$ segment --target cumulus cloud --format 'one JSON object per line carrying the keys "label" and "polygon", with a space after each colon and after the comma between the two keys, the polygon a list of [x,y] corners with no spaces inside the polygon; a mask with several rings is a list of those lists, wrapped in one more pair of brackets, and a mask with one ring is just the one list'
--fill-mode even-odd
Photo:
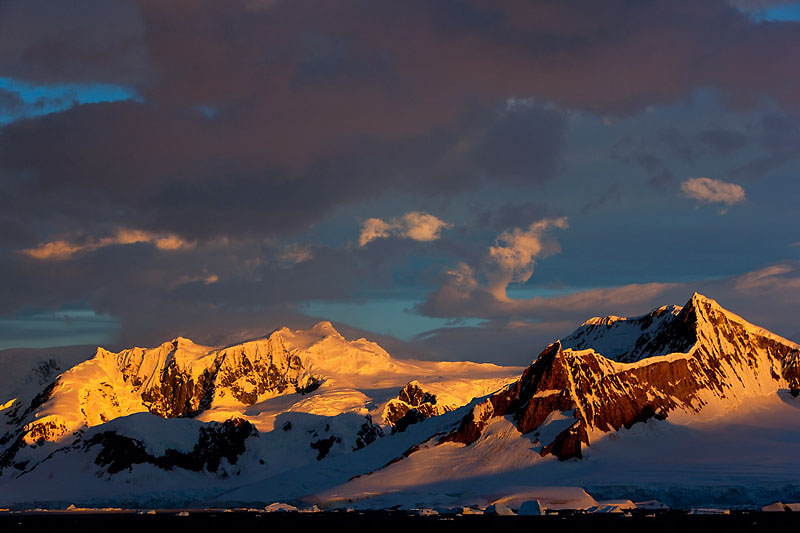
{"label": "cumulus cloud", "polygon": [[720,212],[723,214],[733,205],[746,201],[745,191],[740,185],[719,180],[703,177],[691,178],[681,183],[681,189],[685,196],[689,198],[708,203],[721,203],[727,207]]}
{"label": "cumulus cloud", "polygon": [[526,282],[533,273],[536,258],[554,254],[561,250],[556,240],[546,238],[546,233],[553,228],[564,229],[568,227],[566,216],[559,218],[546,218],[535,222],[526,228],[515,228],[505,231],[498,236],[495,245],[489,248],[486,272],[489,292],[499,299],[507,299],[506,289],[509,284],[515,282]]}
{"label": "cumulus cloud", "polygon": [[[510,299],[505,291],[511,283],[528,281],[532,276],[537,258],[560,252],[560,244],[547,233],[554,228],[563,229],[568,228],[567,217],[545,218],[534,222],[525,228],[514,228],[502,232],[484,256],[478,272],[466,263],[460,263],[454,268],[446,271],[444,284],[417,308],[421,313],[433,316],[458,317],[487,317],[506,316],[516,313],[519,301]],[[481,273],[487,282],[481,283],[478,279]]]}
{"label": "cumulus cloud", "polygon": [[565,319],[582,320],[587,313],[624,312],[675,289],[686,288],[680,283],[638,283],[570,292],[563,295],[522,299],[510,298],[506,293],[509,284],[528,281],[531,277],[537,260],[560,252],[560,245],[549,233],[555,229],[567,229],[567,217],[541,219],[524,228],[515,228],[502,232],[487,252],[478,270],[463,262],[445,272],[442,285],[417,306],[416,310],[424,315],[445,318],[480,318],[501,323],[504,329],[509,325],[543,321],[563,324]]}
{"label": "cumulus cloud", "polygon": [[377,239],[392,237],[406,238],[421,242],[433,241],[439,239],[442,231],[454,227],[451,223],[446,222],[431,214],[417,211],[411,211],[401,216],[385,221],[379,218],[370,218],[364,221],[359,238],[359,246],[363,247]]}
{"label": "cumulus cloud", "polygon": [[99,239],[89,239],[78,242],[72,242],[65,240],[57,240],[43,243],[35,247],[21,250],[22,254],[35,259],[44,260],[65,260],[78,253],[94,251],[108,246],[141,243],[150,243],[160,250],[172,251],[190,248],[195,244],[186,241],[174,234],[158,234],[142,230],[119,228],[113,236]]}

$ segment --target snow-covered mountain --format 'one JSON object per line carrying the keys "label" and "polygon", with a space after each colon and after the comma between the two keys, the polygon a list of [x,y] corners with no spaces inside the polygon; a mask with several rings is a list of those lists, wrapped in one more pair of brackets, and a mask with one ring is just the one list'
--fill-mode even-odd
{"label": "snow-covered mountain", "polygon": [[582,447],[610,432],[653,418],[704,417],[719,415],[745,401],[789,389],[796,396],[799,391],[797,367],[798,345],[753,325],[721,307],[714,301],[695,293],[683,308],[662,307],[647,315],[629,320],[617,317],[595,318],[586,322],[572,335],[547,347],[515,384],[478,404],[457,429],[441,439],[470,444],[477,439],[492,417],[511,416],[521,434],[538,432],[548,437],[538,439],[542,455],[553,454],[562,459],[581,456]]}
{"label": "snow-covered mountain", "polygon": [[464,416],[449,425],[443,424],[425,440],[377,471],[317,494],[318,501],[362,501],[366,507],[421,500],[445,506],[456,502],[444,495],[458,494],[458,502],[490,502],[485,498],[509,497],[534,485],[577,485],[601,496],[648,499],[656,497],[677,505],[762,503],[783,494],[788,498],[800,497],[800,460],[795,447],[800,438],[800,403],[798,381],[798,345],[751,324],[702,295],[694,294],[684,307],[663,307],[637,318],[606,317],[589,319],[569,336],[548,346],[515,383],[462,409]]}
{"label": "snow-covered mountain", "polygon": [[[527,369],[482,364],[398,360],[366,339],[346,340],[326,321],[304,331],[278,330],[263,338],[223,348],[203,347],[181,337],[152,349],[134,348],[115,353],[98,348],[95,355],[63,371],[50,364],[48,377],[29,380],[26,387],[0,383],[0,505],[95,503],[169,505],[232,505],[289,501],[322,507],[359,505],[364,507],[517,504],[536,493],[539,500],[567,497],[587,507],[597,503],[587,494],[629,498],[636,494],[675,502],[704,503],[716,494],[744,493],[743,499],[762,504],[774,494],[785,501],[800,495],[800,458],[795,450],[800,431],[800,346],[751,324],[697,293],[682,307],[664,306],[638,318],[590,318],[571,335],[546,347]],[[28,358],[36,369],[28,374],[40,377],[43,359]],[[542,489],[548,485],[569,485],[575,488]]]}
{"label": "snow-covered mountain", "polygon": [[[328,322],[321,322],[308,330],[279,329],[266,337],[223,348],[204,347],[180,337],[153,348],[133,348],[114,353],[98,347],[94,355],[60,373],[60,359],[35,357],[29,352],[4,354],[20,373],[21,361],[29,359],[34,366],[29,372],[38,386],[17,387],[10,382],[4,385],[0,415],[0,485],[22,486],[42,472],[67,468],[81,455],[96,473],[114,478],[145,464],[167,473],[180,469],[212,476],[217,480],[240,476],[243,462],[249,463],[244,479],[276,473],[331,456],[353,453],[388,433],[400,431],[421,420],[456,409],[511,382],[521,369],[487,364],[396,360],[374,342],[346,339]],[[38,497],[34,483],[29,498]]]}

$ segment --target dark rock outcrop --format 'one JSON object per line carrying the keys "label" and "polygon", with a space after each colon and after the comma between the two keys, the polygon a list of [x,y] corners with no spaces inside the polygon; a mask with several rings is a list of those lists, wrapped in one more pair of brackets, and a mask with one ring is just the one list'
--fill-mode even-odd
{"label": "dark rock outcrop", "polygon": [[231,419],[221,423],[211,423],[206,427],[200,427],[198,442],[190,452],[184,452],[168,448],[163,455],[158,456],[148,453],[144,444],[140,441],[111,431],[98,433],[84,443],[83,448],[88,451],[96,447],[100,448],[95,461],[97,465],[105,468],[107,473],[114,474],[124,470],[130,470],[134,464],[148,463],[165,470],[182,469],[217,473],[224,458],[231,465],[235,464],[246,449],[245,441],[252,436],[258,435],[255,427],[249,422],[242,419]]}
{"label": "dark rock outcrop", "polygon": [[411,381],[399,392],[397,398],[393,399],[388,402],[384,412],[384,419],[386,423],[391,425],[394,431],[403,431],[410,425],[447,411],[437,404],[437,399],[435,395],[423,390],[422,385],[416,381]]}
{"label": "dark rock outcrop", "polygon": [[341,438],[334,435],[332,435],[326,438],[319,439],[310,443],[310,447],[318,451],[317,460],[322,460],[327,456],[331,449],[334,444],[341,442]]}
{"label": "dark rock outcrop", "polygon": [[800,351],[794,351],[784,358],[782,368],[782,377],[788,382],[790,393],[796,398],[800,393]]}
{"label": "dark rock outcrop", "polygon": [[257,350],[253,353],[247,353],[252,347],[247,344],[237,348],[229,348],[215,353],[207,368],[198,373],[179,363],[176,355],[186,340],[180,338],[173,341],[162,370],[155,380],[146,375],[147,382],[141,375],[140,369],[145,363],[145,356],[135,350],[124,352],[116,356],[124,379],[140,392],[144,404],[151,413],[167,418],[196,416],[200,412],[210,407],[215,395],[229,395],[243,404],[252,405],[267,393],[280,394],[287,392],[309,393],[319,387],[322,382],[321,378],[313,376],[302,382],[304,367],[301,358],[278,343],[269,343],[267,351]]}
{"label": "dark rock outcrop", "polygon": [[366,415],[366,422],[362,424],[357,433],[357,438],[355,444],[354,450],[361,449],[374,442],[379,438],[384,436],[383,430],[379,426],[374,424],[370,415]]}

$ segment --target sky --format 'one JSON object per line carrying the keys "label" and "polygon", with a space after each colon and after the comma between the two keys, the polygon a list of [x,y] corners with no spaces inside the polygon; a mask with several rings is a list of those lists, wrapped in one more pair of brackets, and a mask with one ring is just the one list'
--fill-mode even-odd
{"label": "sky", "polygon": [[800,68],[800,2],[760,0],[511,0],[504,2],[476,0],[172,0],[4,0],[0,7],[0,348],[91,344],[115,348],[155,345],[180,335],[208,345],[229,344],[286,326],[298,328],[329,319],[347,336],[367,336],[401,357],[527,364],[547,345],[595,315],[636,316],[663,305],[684,304],[696,290],[758,325],[800,342],[800,209]]}

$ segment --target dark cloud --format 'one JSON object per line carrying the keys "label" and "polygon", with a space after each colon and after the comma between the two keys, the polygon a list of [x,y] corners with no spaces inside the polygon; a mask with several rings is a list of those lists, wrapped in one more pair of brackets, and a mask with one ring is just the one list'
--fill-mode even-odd
{"label": "dark cloud", "polygon": [[668,170],[662,170],[661,172],[649,178],[648,184],[657,189],[664,190],[672,189],[677,183],[677,181],[672,173]]}
{"label": "dark cloud", "polygon": [[[560,112],[529,102],[551,101],[563,108],[581,108],[606,113],[632,113],[649,105],[676,100],[697,87],[712,85],[741,104],[767,93],[783,104],[795,105],[799,75],[780,60],[800,45],[793,23],[760,26],[723,2],[610,2],[601,7],[591,2],[513,2],[500,6],[490,2],[323,2],[107,1],[75,4],[37,0],[31,3],[13,0],[2,3],[8,46],[0,46],[0,72],[26,80],[123,83],[135,89],[142,101],[81,106],[61,114],[3,128],[0,170],[6,180],[25,180],[20,194],[36,198],[54,217],[64,216],[85,197],[102,211],[124,212],[131,222],[149,229],[177,231],[191,237],[241,232],[272,236],[302,230],[340,204],[370,198],[396,183],[411,190],[449,193],[488,179],[514,183],[542,183],[556,175],[566,122]],[[280,199],[268,209],[256,209],[256,199]],[[65,225],[90,230],[92,223],[82,218]],[[658,161],[641,161],[658,174]],[[662,57],[656,69],[650,58]]]}
{"label": "dark cloud", "polygon": [[[528,104],[521,110],[493,106],[468,114],[451,127],[400,143],[364,141],[334,156],[318,159],[301,171],[275,165],[269,146],[251,140],[263,126],[265,135],[280,135],[265,125],[248,128],[240,123],[235,131],[228,130],[224,112],[210,119],[196,110],[181,109],[173,112],[134,102],[82,105],[68,112],[9,125],[1,132],[0,171],[13,178],[0,185],[7,192],[0,202],[7,216],[44,210],[52,216],[69,218],[68,226],[116,223],[114,213],[123,213],[124,224],[143,229],[177,232],[188,238],[208,238],[223,235],[236,236],[274,237],[304,230],[341,204],[367,199],[391,187],[402,191],[455,192],[492,178],[507,181],[539,183],[552,179],[563,142],[565,119],[558,111]],[[512,163],[503,166],[504,156]]]}
{"label": "dark cloud", "polygon": [[[0,3],[0,75],[34,83],[112,83],[130,88],[137,100],[76,106],[61,112],[14,122],[0,129],[0,267],[6,286],[0,309],[8,314],[24,305],[51,307],[79,300],[120,320],[125,338],[192,327],[209,336],[241,320],[249,327],[278,315],[300,319],[294,305],[308,299],[350,299],[359,291],[390,286],[398,280],[428,288],[441,265],[429,259],[420,273],[396,268],[411,255],[407,243],[377,243],[365,252],[313,245],[310,257],[290,266],[278,260],[280,241],[312,227],[342,206],[396,192],[416,199],[433,194],[443,199],[472,189],[541,188],[559,176],[572,109],[605,115],[632,115],[655,105],[680,101],[697,88],[713,87],[733,106],[750,106],[766,95],[780,108],[796,109],[800,103],[800,73],[785,58],[800,56],[800,35],[794,22],[760,24],[722,0],[657,2],[553,0],[507,2],[434,0],[263,1],[161,0],[6,0]],[[19,252],[45,242],[98,243],[120,228],[176,235],[195,247],[167,252],[148,242],[96,246],[64,261],[36,260]],[[469,292],[466,307],[450,307],[443,288],[420,309],[435,316],[507,316],[509,302],[497,304],[479,290]],[[485,215],[480,223],[497,227],[521,227],[552,212],[520,199],[503,211]],[[797,133],[778,118],[764,123],[772,166],[791,155]],[[457,232],[438,243],[442,264],[476,259],[475,247]],[[653,176],[670,176],[664,154],[648,145],[625,155]],[[718,153],[737,149],[738,138],[708,132],[703,142]],[[510,311],[510,315],[558,311],[551,303],[539,302]],[[680,132],[670,131],[658,140],[670,153],[682,150]],[[13,95],[2,94],[7,109],[20,106]]]}
{"label": "dark cloud", "polygon": [[746,162],[732,169],[730,175],[736,179],[745,180],[755,180],[764,178],[769,174],[784,167],[791,162],[796,161],[800,155],[797,150],[797,146],[800,145],[800,119],[795,115],[778,115],[774,113],[768,113],[763,116],[757,129],[751,137],[751,142],[760,148],[760,153]]}
{"label": "dark cloud", "polygon": [[634,284],[618,287],[587,290],[556,297],[536,297],[525,299],[500,299],[480,284],[464,283],[463,279],[449,281],[428,296],[428,298],[416,308],[422,314],[444,318],[453,317],[464,318],[468,317],[498,320],[564,320],[570,318],[576,319],[589,313],[613,314],[613,309],[624,312],[644,302],[651,302],[658,296],[681,285],[673,283],[658,283]]}
{"label": "dark cloud", "polygon": [[0,73],[4,76],[18,78],[37,83],[106,82],[126,84],[143,83],[147,78],[148,69],[145,30],[139,9],[135,2],[124,0],[7,0],[0,3]]}
{"label": "dark cloud", "polygon": [[439,358],[465,358],[521,365],[527,364],[548,344],[569,334],[585,320],[594,316],[638,316],[664,305],[683,305],[695,290],[717,300],[721,305],[752,323],[789,338],[797,338],[795,310],[800,301],[800,263],[794,260],[765,266],[758,270],[720,279],[667,284],[647,284],[587,290],[567,295],[501,302],[484,293],[461,294],[458,298],[446,286],[433,293],[423,305],[420,311],[447,316],[477,316],[487,318],[480,326],[445,328],[429,331],[416,340]]}
{"label": "dark cloud", "polygon": [[621,195],[621,191],[618,184],[614,184],[599,196],[585,203],[581,209],[581,214],[586,214],[602,206],[618,201]]}
{"label": "dark cloud", "polygon": [[665,182],[669,172],[666,159],[660,153],[664,149],[657,140],[652,140],[640,137],[636,137],[626,134],[621,137],[611,148],[609,156],[614,159],[640,168],[650,177],[651,186]]}
{"label": "dark cloud", "polygon": [[25,106],[25,104],[19,93],[0,88],[0,116],[5,115],[11,117],[21,113]]}
{"label": "dark cloud", "polygon": [[645,129],[638,134],[625,133],[613,144],[609,155],[614,159],[639,168],[648,179],[648,183],[658,189],[665,190],[676,185],[675,175],[679,169],[697,172],[701,175],[708,173],[710,168],[733,180],[744,181],[758,180],[786,167],[800,157],[795,147],[800,144],[800,122],[796,114],[765,111],[750,114],[743,122],[740,116],[725,128],[713,123],[713,119],[701,120],[699,124],[690,123],[680,128],[672,126],[655,130]]}
{"label": "dark cloud", "polygon": [[564,216],[564,211],[545,204],[529,201],[523,202],[514,202],[506,203],[493,209],[479,208],[476,220],[476,226],[480,228],[490,228],[496,230],[503,230],[509,228],[527,226],[532,222],[544,218],[548,218]]}
{"label": "dark cloud", "polygon": [[702,131],[698,134],[698,139],[706,148],[715,153],[722,155],[726,155],[742,148],[746,145],[747,139],[746,135],[739,131],[733,131],[720,128],[715,128]]}
{"label": "dark cloud", "polygon": [[727,0],[731,5],[740,9],[748,10],[752,10],[754,11],[796,3],[796,0]]}
{"label": "dark cloud", "polygon": [[[12,313],[21,308],[58,309],[66,302],[82,302],[97,312],[110,315],[119,321],[122,329],[118,343],[153,343],[182,334],[201,342],[216,344],[255,332],[258,328],[307,325],[310,319],[301,316],[298,302],[313,300],[353,300],[371,291],[392,287],[397,281],[397,266],[405,263],[415,246],[414,242],[384,240],[360,250],[314,245],[303,246],[303,253],[287,264],[287,247],[268,244],[255,245],[252,240],[208,242],[173,250],[160,250],[154,243],[142,242],[125,244],[115,243],[83,250],[60,258],[38,259],[15,252],[0,252],[0,274],[8,285],[0,302],[0,315]],[[424,283],[428,273],[400,269],[404,285]]]}

